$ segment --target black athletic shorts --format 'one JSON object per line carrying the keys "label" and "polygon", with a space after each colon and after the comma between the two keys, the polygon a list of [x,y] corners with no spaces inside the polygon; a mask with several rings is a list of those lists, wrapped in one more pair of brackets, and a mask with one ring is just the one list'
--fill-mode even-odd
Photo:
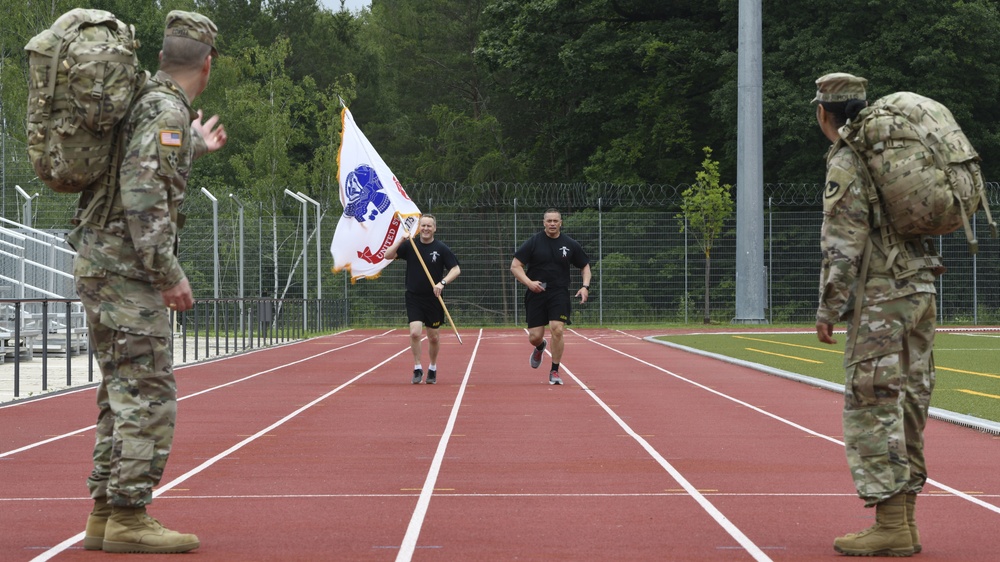
{"label": "black athletic shorts", "polygon": [[440,301],[432,294],[427,296],[419,295],[406,291],[405,294],[405,304],[409,323],[419,321],[423,323],[425,327],[439,329],[444,319],[444,313]]}
{"label": "black athletic shorts", "polygon": [[571,324],[570,318],[571,312],[571,298],[567,289],[551,289],[538,294],[526,289],[525,302],[527,328],[546,326],[553,320],[560,321],[568,325]]}

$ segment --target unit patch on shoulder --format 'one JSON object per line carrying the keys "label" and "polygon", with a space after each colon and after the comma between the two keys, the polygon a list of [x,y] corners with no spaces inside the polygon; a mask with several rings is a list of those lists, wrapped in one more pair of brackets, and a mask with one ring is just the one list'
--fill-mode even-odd
{"label": "unit patch on shoulder", "polygon": [[842,186],[839,182],[833,181],[828,181],[825,188],[823,204],[824,208],[824,214],[828,215],[832,215],[834,209],[841,200],[848,190]]}
{"label": "unit patch on shoulder", "polygon": [[826,186],[824,196],[827,199],[835,197],[839,194],[841,186],[837,182],[829,181]]}
{"label": "unit patch on shoulder", "polygon": [[159,143],[164,146],[168,146],[177,147],[181,146],[182,136],[181,131],[177,130],[161,129],[159,133]]}

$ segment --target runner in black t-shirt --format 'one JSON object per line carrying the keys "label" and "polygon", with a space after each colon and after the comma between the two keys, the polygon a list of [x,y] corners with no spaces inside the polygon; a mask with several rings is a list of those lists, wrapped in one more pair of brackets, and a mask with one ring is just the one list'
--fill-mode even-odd
{"label": "runner in black t-shirt", "polygon": [[440,344],[439,330],[444,318],[444,311],[439,298],[445,286],[459,276],[460,270],[458,259],[448,246],[434,238],[436,230],[436,220],[433,215],[423,214],[419,221],[419,239],[414,241],[435,284],[431,284],[409,241],[409,233],[401,233],[385,253],[385,259],[406,259],[405,299],[414,364],[412,383],[417,384],[421,382],[423,371],[421,360],[421,330],[426,326],[430,363],[428,367],[426,384],[436,384],[437,360]]}
{"label": "runner in black t-shirt", "polygon": [[570,274],[570,264],[582,270],[582,286],[574,295],[580,298],[581,304],[587,302],[591,273],[588,256],[579,243],[568,236],[561,234],[562,219],[559,210],[550,208],[544,213],[543,222],[544,230],[529,238],[515,253],[511,265],[511,270],[516,279],[527,287],[525,294],[525,304],[529,341],[535,348],[530,357],[530,366],[535,369],[540,365],[546,345],[544,337],[545,326],[548,325],[552,342],[552,365],[549,375],[549,384],[562,385],[559,366],[564,347],[563,336],[565,325],[570,323],[571,301],[569,296]]}

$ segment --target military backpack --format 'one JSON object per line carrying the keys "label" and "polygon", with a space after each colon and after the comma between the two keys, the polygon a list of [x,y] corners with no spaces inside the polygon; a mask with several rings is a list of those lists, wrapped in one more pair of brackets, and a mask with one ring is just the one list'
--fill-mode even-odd
{"label": "military backpack", "polygon": [[947,234],[964,227],[971,252],[978,250],[976,238],[969,221],[978,209],[983,209],[996,237],[996,226],[988,208],[979,156],[946,106],[932,99],[910,92],[898,92],[878,99],[840,130],[840,136],[865,163],[867,175],[876,188],[881,209],[894,229],[903,238]]}
{"label": "military backpack", "polygon": [[39,178],[57,192],[72,193],[81,192],[105,175],[114,183],[114,172],[118,151],[120,126],[135,96],[149,75],[139,70],[136,52],[138,45],[133,26],[125,24],[108,11],[78,8],[63,14],[51,27],[32,38],[25,47],[29,62],[28,114],[27,119],[28,155]]}

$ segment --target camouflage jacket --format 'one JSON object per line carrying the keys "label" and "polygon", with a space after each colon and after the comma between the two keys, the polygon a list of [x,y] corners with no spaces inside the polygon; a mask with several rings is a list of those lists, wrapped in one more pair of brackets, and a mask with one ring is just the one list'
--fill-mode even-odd
{"label": "camouflage jacket", "polygon": [[119,173],[119,187],[113,212],[103,230],[82,224],[70,234],[69,240],[86,265],[75,272],[80,276],[98,276],[107,271],[149,282],[160,291],[173,287],[184,279],[185,275],[175,254],[179,211],[185,197],[187,180],[194,160],[207,152],[205,141],[190,125],[196,114],[183,90],[162,70],[154,76],[139,95],[125,123],[125,147]]}
{"label": "camouflage jacket", "polygon": [[[875,187],[868,185],[859,167],[863,165],[847,146],[837,142],[831,149],[827,159],[827,172],[824,199],[824,219],[821,234],[822,266],[820,276],[820,292],[817,321],[833,324],[849,318],[848,312],[853,311],[857,278],[868,238],[879,233],[871,228],[871,210],[866,191]],[[891,300],[915,293],[935,293],[933,273],[929,270],[921,270],[911,277],[899,280],[895,279],[885,253],[874,243],[864,288],[866,306]],[[908,249],[919,256],[920,250],[912,243],[908,243]]]}

